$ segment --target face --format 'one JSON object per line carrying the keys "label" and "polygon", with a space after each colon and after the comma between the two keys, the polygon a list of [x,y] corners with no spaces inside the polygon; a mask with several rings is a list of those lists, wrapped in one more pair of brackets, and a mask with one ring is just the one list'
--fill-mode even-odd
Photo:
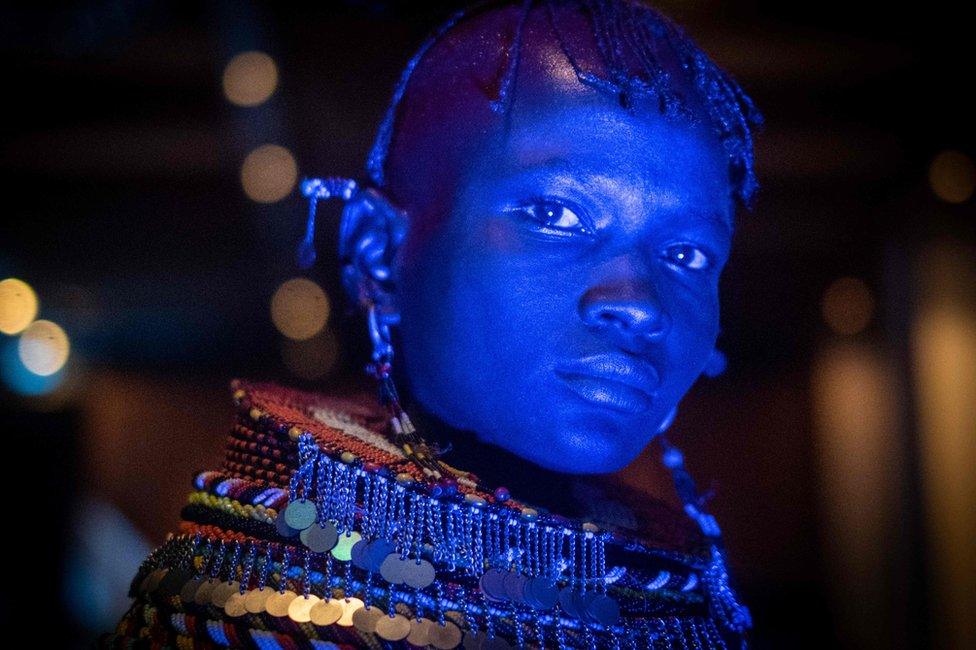
{"label": "face", "polygon": [[512,110],[510,130],[497,132],[480,143],[465,165],[447,216],[435,229],[414,229],[398,249],[394,272],[400,321],[394,339],[411,394],[439,418],[551,470],[575,473],[611,473],[633,460],[652,438],[659,425],[700,374],[715,343],[719,325],[718,280],[730,252],[732,212],[727,161],[719,145],[703,131],[661,117],[651,109],[628,112],[604,97],[584,99],[570,93],[550,93],[536,101],[523,101]]}

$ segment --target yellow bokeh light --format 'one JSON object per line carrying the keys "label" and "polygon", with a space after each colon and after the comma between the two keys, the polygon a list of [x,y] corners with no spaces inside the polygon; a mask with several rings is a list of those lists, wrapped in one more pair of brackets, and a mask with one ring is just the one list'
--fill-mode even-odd
{"label": "yellow bokeh light", "polygon": [[9,335],[17,334],[29,326],[36,316],[38,309],[38,300],[35,292],[27,283],[15,278],[8,278],[0,281],[0,332]]}
{"label": "yellow bokeh light", "polygon": [[236,105],[247,107],[257,106],[267,100],[274,92],[278,83],[278,69],[273,59],[264,52],[256,51],[247,51],[234,56],[228,63],[224,71],[222,81],[224,93],[228,101]]}
{"label": "yellow bokeh light", "polygon": [[47,320],[36,320],[20,336],[18,343],[18,354],[22,362],[27,369],[35,374],[42,376],[52,375],[62,368],[66,362],[69,355],[70,345],[67,335],[63,329],[55,323]]}
{"label": "yellow bokeh light", "polygon": [[245,159],[241,169],[241,181],[244,191],[249,198],[260,203],[272,203],[280,200],[289,194],[296,184],[298,173],[296,161],[289,150],[281,146],[273,144],[264,144],[251,151]]}
{"label": "yellow bokeh light", "polygon": [[338,348],[335,334],[327,329],[304,341],[298,341],[285,338],[281,342],[281,353],[283,363],[292,374],[302,379],[311,380],[318,379],[326,375],[332,368],[336,362]]}
{"label": "yellow bokeh light", "polygon": [[271,317],[275,326],[282,334],[291,339],[301,341],[308,340],[320,332],[327,322],[330,314],[330,303],[328,297],[319,285],[306,278],[299,277],[288,280],[280,285],[273,295],[271,302]]}
{"label": "yellow bokeh light", "polygon": [[976,165],[970,157],[960,151],[948,150],[940,153],[933,160],[929,169],[929,181],[933,192],[942,200],[951,203],[962,203],[971,198],[976,190]]}
{"label": "yellow bokeh light", "polygon": [[874,310],[874,299],[870,290],[864,281],[858,278],[844,277],[836,280],[830,284],[824,293],[821,306],[824,320],[835,332],[844,335],[853,335],[865,329],[870,321]]}

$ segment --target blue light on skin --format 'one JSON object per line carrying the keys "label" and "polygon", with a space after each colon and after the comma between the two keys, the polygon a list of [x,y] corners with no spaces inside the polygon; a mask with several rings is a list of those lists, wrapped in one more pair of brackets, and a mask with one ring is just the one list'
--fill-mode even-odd
{"label": "blue light on skin", "polygon": [[[412,197],[401,202],[374,192],[346,209],[355,280],[378,301],[392,323],[398,366],[411,396],[445,423],[547,469],[565,473],[602,474],[622,469],[646,447],[661,423],[702,372],[713,350],[719,327],[718,279],[730,253],[734,218],[727,158],[717,138],[703,126],[664,119],[648,101],[631,112],[595,89],[567,82],[573,73],[548,48],[528,48],[518,78],[518,93],[506,122],[490,123],[474,112],[437,125],[437,137],[466,151],[438,173],[429,149],[395,157],[398,165],[413,165],[425,186],[399,192]],[[588,370],[560,371],[596,355],[605,359]],[[616,373],[630,376],[628,381],[594,377]],[[433,188],[427,206],[414,198]],[[452,180],[448,188],[429,181],[433,177]]]}

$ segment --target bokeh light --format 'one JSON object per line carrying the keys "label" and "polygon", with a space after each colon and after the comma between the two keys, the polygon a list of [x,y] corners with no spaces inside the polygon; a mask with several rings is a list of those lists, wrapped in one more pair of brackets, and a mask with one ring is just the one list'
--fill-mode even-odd
{"label": "bokeh light", "polygon": [[843,335],[853,335],[865,329],[870,321],[874,311],[875,302],[871,291],[864,281],[858,278],[848,277],[843,277],[832,282],[824,292],[821,305],[823,317],[828,326],[836,332]]}
{"label": "bokeh light", "polygon": [[28,397],[36,397],[50,394],[62,384],[65,376],[66,367],[50,375],[42,376],[30,371],[23,363],[19,355],[19,340],[14,338],[0,340],[0,376],[7,388],[20,395]]}
{"label": "bokeh light", "polygon": [[298,341],[286,338],[281,340],[281,351],[282,361],[291,374],[299,378],[307,380],[314,380],[324,377],[336,363],[338,347],[336,336],[331,329],[324,329],[322,332],[304,341]]}
{"label": "bokeh light", "polygon": [[325,326],[329,318],[331,306],[328,297],[320,286],[308,278],[298,277],[286,281],[277,288],[271,300],[271,317],[275,326],[282,334],[290,339],[301,341],[308,340],[320,332]]}
{"label": "bokeh light", "polygon": [[46,320],[36,320],[20,336],[18,343],[18,354],[25,367],[33,373],[40,376],[47,376],[58,372],[65,364],[69,356],[70,344],[66,333],[60,326],[53,322]]}
{"label": "bokeh light", "polygon": [[15,278],[8,278],[0,281],[0,330],[3,334],[14,335],[24,330],[33,322],[38,310],[38,300],[35,292],[27,283]]}
{"label": "bokeh light", "polygon": [[929,169],[929,181],[933,192],[942,200],[951,203],[962,203],[971,198],[976,188],[976,165],[970,157],[960,151],[948,150],[940,153],[933,159]]}
{"label": "bokeh light", "polygon": [[289,150],[281,146],[273,144],[266,144],[258,147],[249,153],[243,163],[241,170],[241,181],[245,194],[251,199],[260,203],[272,203],[280,200],[289,194],[296,184],[298,173],[296,161]]}
{"label": "bokeh light", "polygon": [[256,106],[266,101],[274,92],[278,83],[278,69],[273,59],[264,52],[256,51],[247,51],[234,56],[228,63],[224,71],[222,80],[224,93],[229,102],[239,106],[250,107]]}

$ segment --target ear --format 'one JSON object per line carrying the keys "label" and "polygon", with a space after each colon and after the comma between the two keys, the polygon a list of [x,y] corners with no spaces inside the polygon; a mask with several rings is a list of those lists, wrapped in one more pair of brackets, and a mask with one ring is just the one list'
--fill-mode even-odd
{"label": "ear", "polygon": [[347,201],[342,213],[339,231],[339,254],[343,285],[352,302],[362,307],[371,302],[376,303],[379,314],[390,324],[395,324],[399,319],[395,288],[392,281],[392,268],[394,257],[407,232],[409,222],[404,212],[398,209],[379,191],[373,188],[365,188],[357,192]]}

